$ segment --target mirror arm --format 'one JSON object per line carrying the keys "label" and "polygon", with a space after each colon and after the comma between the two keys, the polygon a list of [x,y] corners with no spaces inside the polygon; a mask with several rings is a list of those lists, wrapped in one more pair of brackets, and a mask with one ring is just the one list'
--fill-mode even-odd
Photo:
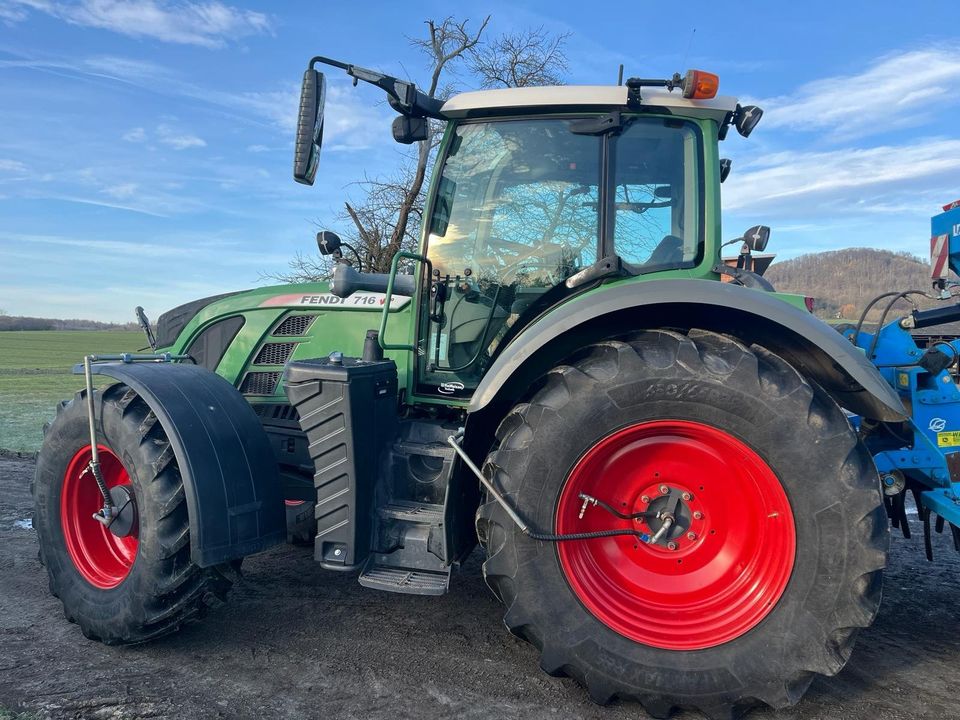
{"label": "mirror arm", "polygon": [[375,85],[387,93],[391,107],[402,114],[417,117],[429,117],[437,119],[446,119],[440,111],[444,102],[420,92],[413,83],[357,66],[321,56],[315,56],[310,61],[309,67],[312,69],[316,63],[321,63],[342,69],[354,79],[354,86],[360,80]]}

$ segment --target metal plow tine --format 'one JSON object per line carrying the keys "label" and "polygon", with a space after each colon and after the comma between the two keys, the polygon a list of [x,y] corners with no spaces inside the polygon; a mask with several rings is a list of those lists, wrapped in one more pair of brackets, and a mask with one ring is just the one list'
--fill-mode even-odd
{"label": "metal plow tine", "polygon": [[954,543],[955,550],[960,554],[960,527],[950,522],[950,528]]}
{"label": "metal plow tine", "polygon": [[944,532],[945,521],[943,517],[937,514],[935,525],[935,529],[936,533],[941,534]]}
{"label": "metal plow tine", "polygon": [[906,493],[901,493],[894,497],[895,510],[897,515],[898,526],[901,530],[902,534],[905,539],[911,539],[911,532],[908,519],[906,514],[905,501]]}
{"label": "metal plow tine", "polygon": [[922,517],[924,537],[924,546],[927,559],[931,562],[934,560],[932,543],[932,539],[930,519],[930,513],[929,509],[919,510]]}

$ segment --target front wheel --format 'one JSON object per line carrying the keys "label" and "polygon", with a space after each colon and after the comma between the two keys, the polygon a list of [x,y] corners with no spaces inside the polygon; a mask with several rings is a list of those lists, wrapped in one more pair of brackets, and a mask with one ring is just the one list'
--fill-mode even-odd
{"label": "front wheel", "polygon": [[[639,534],[550,543],[534,542],[520,533],[496,502],[486,502],[478,512],[478,533],[489,554],[483,570],[488,584],[506,605],[507,628],[539,647],[544,671],[577,677],[599,703],[618,697],[638,699],[653,716],[664,717],[676,707],[695,707],[714,717],[733,717],[760,701],[779,708],[795,703],[816,674],[835,675],[848,659],[857,629],[871,624],[879,605],[888,534],[876,470],[837,404],[777,355],[712,332],[649,331],[593,346],[548,374],[544,387],[507,416],[497,432],[499,442],[484,470],[535,527],[563,534],[630,528]],[[583,500],[597,498],[628,519]]]}
{"label": "front wheel", "polygon": [[200,568],[190,558],[190,530],[186,498],[175,455],[155,414],[141,397],[125,385],[117,384],[95,394],[101,472],[117,507],[126,506],[109,529],[92,517],[104,504],[96,481],[89,469],[91,456],[85,394],[79,392],[72,402],[62,403],[56,418],[46,430],[33,481],[34,523],[40,546],[40,557],[48,572],[51,592],[61,599],[66,617],[79,625],[85,636],[110,644],[137,643],[167,634],[203,612],[210,603],[223,601],[240,564]]}

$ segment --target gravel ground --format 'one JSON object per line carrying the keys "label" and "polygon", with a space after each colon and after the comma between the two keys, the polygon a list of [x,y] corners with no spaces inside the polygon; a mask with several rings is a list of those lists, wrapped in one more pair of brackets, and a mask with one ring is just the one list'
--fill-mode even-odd
{"label": "gravel ground", "polygon": [[[312,561],[310,548],[285,546],[244,561],[244,581],[234,590],[229,603],[171,637],[137,648],[110,648],[85,640],[76,626],[65,621],[59,602],[48,594],[45,572],[37,560],[36,535],[29,527],[31,459],[0,456],[0,717],[83,718],[203,717],[364,718],[594,718],[606,720],[646,717],[639,704],[619,703],[603,708],[592,704],[575,681],[549,678],[538,669],[536,651],[504,630],[499,606],[482,581],[477,552],[454,577],[450,594],[439,598],[405,596],[363,589],[352,576],[324,571]],[[960,563],[947,536],[934,536],[939,561],[931,566],[923,557],[921,539],[894,538],[883,606],[875,626],[862,633],[851,663],[835,678],[817,680],[800,705],[784,712],[758,711],[749,717],[805,720],[839,718],[846,720],[960,718],[956,705],[956,680],[960,664],[960,637],[955,628]],[[688,713],[677,717],[690,720],[700,716]]]}

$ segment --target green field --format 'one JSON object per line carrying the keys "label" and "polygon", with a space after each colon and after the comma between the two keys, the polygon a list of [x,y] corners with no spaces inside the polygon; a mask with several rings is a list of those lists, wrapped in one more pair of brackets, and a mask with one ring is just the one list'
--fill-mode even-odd
{"label": "green field", "polygon": [[82,376],[71,375],[71,368],[87,354],[137,351],[147,343],[140,332],[96,331],[0,331],[0,449],[19,451],[37,451],[41,445],[43,424],[52,418],[58,401],[71,398],[83,385]]}

